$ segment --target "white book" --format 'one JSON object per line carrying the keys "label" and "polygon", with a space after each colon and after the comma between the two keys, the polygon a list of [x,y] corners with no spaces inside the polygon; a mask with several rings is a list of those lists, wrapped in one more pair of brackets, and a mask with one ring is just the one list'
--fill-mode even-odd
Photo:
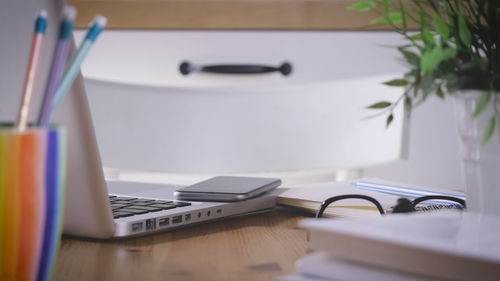
{"label": "white book", "polygon": [[[331,281],[331,279],[325,279],[307,275],[293,274],[291,275],[281,276],[276,280],[281,281]],[[334,280],[337,281],[339,280]]]}
{"label": "white book", "polygon": [[354,281],[364,280],[377,281],[424,281],[439,280],[437,279],[430,279],[429,277],[392,270],[386,268],[340,259],[327,252],[318,251],[312,254],[307,255],[299,260],[296,264],[296,270],[298,275],[323,280],[331,280]]}
{"label": "white book", "polygon": [[423,275],[431,277],[458,280],[500,280],[500,217],[482,215],[466,212],[448,211],[429,213],[394,214],[378,218],[350,220],[344,219],[309,219],[300,221],[299,226],[309,230],[309,244],[312,249],[327,251],[333,256],[337,258],[405,272]]}

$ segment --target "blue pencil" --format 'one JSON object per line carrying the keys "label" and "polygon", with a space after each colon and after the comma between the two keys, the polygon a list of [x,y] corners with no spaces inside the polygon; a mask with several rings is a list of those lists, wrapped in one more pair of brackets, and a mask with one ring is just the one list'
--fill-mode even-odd
{"label": "blue pencil", "polygon": [[107,21],[106,17],[99,15],[97,15],[91,23],[85,38],[73,57],[62,78],[58,88],[55,93],[51,108],[51,114],[56,109],[70,88],[80,70],[80,67],[82,63],[96,39],[103,29]]}

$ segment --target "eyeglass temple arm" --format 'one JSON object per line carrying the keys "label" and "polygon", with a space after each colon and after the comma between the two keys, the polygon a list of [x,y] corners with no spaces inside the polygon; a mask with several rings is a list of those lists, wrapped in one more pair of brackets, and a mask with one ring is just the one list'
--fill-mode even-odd
{"label": "eyeglass temple arm", "polygon": [[428,196],[424,196],[417,198],[412,201],[412,203],[414,207],[418,204],[424,201],[429,200],[446,200],[455,202],[462,205],[464,209],[466,208],[466,204],[465,200],[455,197],[450,196],[438,195],[430,195]]}
{"label": "eyeglass temple arm", "polygon": [[367,200],[373,203],[377,208],[381,215],[385,214],[384,210],[380,204],[377,200],[369,196],[357,194],[348,194],[344,195],[341,195],[332,197],[325,200],[322,204],[315,217],[318,218],[322,217],[323,214],[326,208],[331,204],[337,201],[345,199],[362,199]]}

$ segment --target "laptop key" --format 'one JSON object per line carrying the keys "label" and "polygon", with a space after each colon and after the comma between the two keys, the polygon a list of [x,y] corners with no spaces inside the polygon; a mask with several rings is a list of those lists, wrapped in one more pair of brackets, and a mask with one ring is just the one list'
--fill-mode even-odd
{"label": "laptop key", "polygon": [[116,201],[111,201],[112,204],[131,204],[132,202],[133,201],[119,200],[114,200]]}
{"label": "laptop key", "polygon": [[139,203],[151,203],[155,201],[156,200],[148,199],[137,199],[133,201],[134,204]]}
{"label": "laptop key", "polygon": [[146,210],[133,209],[131,208],[122,208],[124,209],[120,209],[120,211],[127,212],[134,214],[144,214],[150,212]]}
{"label": "laptop key", "polygon": [[133,216],[134,214],[126,212],[114,212],[113,215],[114,218],[118,218],[123,217]]}
{"label": "laptop key", "polygon": [[153,204],[148,206],[151,207],[160,208],[165,210],[169,209],[173,209],[177,207],[176,205],[170,204]]}
{"label": "laptop key", "polygon": [[134,214],[129,212],[123,211],[122,210],[124,209],[114,209],[116,210],[112,210],[113,215],[115,213],[127,213]]}
{"label": "laptop key", "polygon": [[159,208],[152,207],[146,206],[139,206],[131,205],[133,206],[129,206],[126,208],[130,209],[145,210],[151,212],[161,211],[163,209]]}
{"label": "laptop key", "polygon": [[154,201],[142,203],[141,202],[137,202],[133,201],[135,202],[131,202],[131,205],[138,206],[148,206],[155,203]]}
{"label": "laptop key", "polygon": [[173,203],[173,201],[161,200],[155,200],[154,203],[157,204],[162,204]]}
{"label": "laptop key", "polygon": [[128,206],[128,204],[118,204],[112,203],[111,205],[112,209],[116,209],[121,208]]}

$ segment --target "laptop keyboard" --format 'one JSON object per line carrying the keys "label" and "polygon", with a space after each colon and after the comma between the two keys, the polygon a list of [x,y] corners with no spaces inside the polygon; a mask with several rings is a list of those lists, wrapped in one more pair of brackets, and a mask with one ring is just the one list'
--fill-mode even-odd
{"label": "laptop keyboard", "polygon": [[189,206],[191,205],[191,203],[162,200],[157,200],[140,198],[126,197],[121,197],[110,195],[109,198],[112,210],[113,216],[115,219],[123,217],[128,217],[130,216],[144,214],[152,212],[159,212],[159,211],[177,208]]}

